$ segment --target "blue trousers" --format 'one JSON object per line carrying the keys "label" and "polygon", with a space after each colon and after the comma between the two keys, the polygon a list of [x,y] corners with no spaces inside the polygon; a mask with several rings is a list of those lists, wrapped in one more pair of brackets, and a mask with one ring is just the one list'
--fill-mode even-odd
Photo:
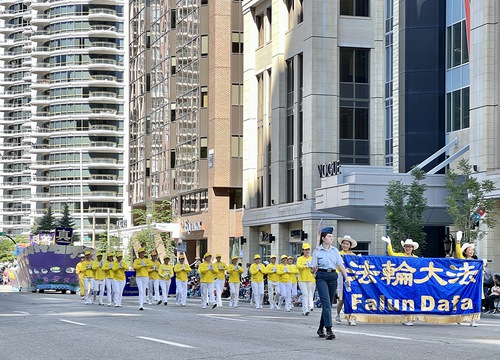
{"label": "blue trousers", "polygon": [[316,274],[316,287],[320,298],[322,311],[320,321],[320,328],[325,327],[332,327],[332,304],[337,286],[337,280],[338,276],[336,271],[330,272],[322,272],[318,271]]}

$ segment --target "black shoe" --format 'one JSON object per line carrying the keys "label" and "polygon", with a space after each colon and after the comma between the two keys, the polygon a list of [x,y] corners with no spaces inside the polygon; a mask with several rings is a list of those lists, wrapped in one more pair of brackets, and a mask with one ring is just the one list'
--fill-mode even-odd
{"label": "black shoe", "polygon": [[164,302],[164,305],[167,306],[169,304],[166,302]]}
{"label": "black shoe", "polygon": [[321,338],[325,338],[326,336],[324,331],[323,328],[319,328],[317,331],[318,336]]}
{"label": "black shoe", "polygon": [[216,302],[214,305],[213,303],[212,309],[216,308],[217,306]]}
{"label": "black shoe", "polygon": [[326,340],[330,340],[335,339],[335,336],[332,331],[331,328],[326,330]]}
{"label": "black shoe", "polygon": [[160,301],[157,302],[157,305],[163,304],[162,303],[161,299]]}
{"label": "black shoe", "polygon": [[145,309],[142,307],[140,307],[139,310],[143,311]]}

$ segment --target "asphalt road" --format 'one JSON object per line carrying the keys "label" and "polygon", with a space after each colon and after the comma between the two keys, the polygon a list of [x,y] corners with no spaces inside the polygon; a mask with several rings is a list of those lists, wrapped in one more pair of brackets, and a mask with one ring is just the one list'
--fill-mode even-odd
{"label": "asphalt road", "polygon": [[176,307],[172,298],[169,305],[147,305],[145,311],[139,311],[136,297],[124,297],[124,306],[120,308],[84,304],[77,295],[50,293],[17,293],[0,291],[0,360],[34,359],[38,360],[75,359],[135,359],[253,359],[336,359],[399,359],[491,359],[500,357],[500,317],[491,316],[480,320],[476,329],[465,324],[441,325],[417,323],[412,328],[396,324],[359,324],[355,327],[350,327],[345,324],[334,326],[335,339],[331,341],[318,338],[315,332],[318,326],[320,309],[317,309],[308,316],[302,316],[298,307],[288,313],[282,310],[254,309],[247,303],[240,302],[238,310],[226,306],[202,310],[198,299],[189,299],[187,307]]}

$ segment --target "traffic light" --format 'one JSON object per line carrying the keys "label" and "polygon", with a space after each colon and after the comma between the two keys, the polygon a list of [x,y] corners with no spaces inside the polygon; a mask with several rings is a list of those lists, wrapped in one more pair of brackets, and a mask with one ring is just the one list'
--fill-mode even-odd
{"label": "traffic light", "polygon": [[245,237],[241,236],[240,239],[241,245],[247,244],[246,243],[247,239]]}
{"label": "traffic light", "polygon": [[275,236],[271,234],[269,234],[268,239],[269,239],[269,243],[271,243],[275,241]]}
{"label": "traffic light", "polygon": [[308,239],[308,234],[302,230],[300,232],[300,237],[301,241],[306,241],[304,240]]}

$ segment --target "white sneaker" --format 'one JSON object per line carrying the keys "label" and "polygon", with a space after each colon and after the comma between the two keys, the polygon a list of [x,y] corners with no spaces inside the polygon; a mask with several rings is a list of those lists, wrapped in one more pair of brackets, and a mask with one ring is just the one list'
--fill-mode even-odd
{"label": "white sneaker", "polygon": [[351,326],[356,326],[357,325],[355,321],[351,320],[352,321],[348,321],[348,325]]}
{"label": "white sneaker", "polygon": [[475,321],[476,320],[472,320],[470,323],[470,326],[473,327],[477,327],[477,325]]}
{"label": "white sneaker", "polygon": [[412,321],[409,321],[401,323],[406,326],[413,326],[413,322]]}
{"label": "white sneaker", "polygon": [[336,324],[340,325],[341,323],[341,319],[339,315],[338,314],[335,318],[335,320]]}

